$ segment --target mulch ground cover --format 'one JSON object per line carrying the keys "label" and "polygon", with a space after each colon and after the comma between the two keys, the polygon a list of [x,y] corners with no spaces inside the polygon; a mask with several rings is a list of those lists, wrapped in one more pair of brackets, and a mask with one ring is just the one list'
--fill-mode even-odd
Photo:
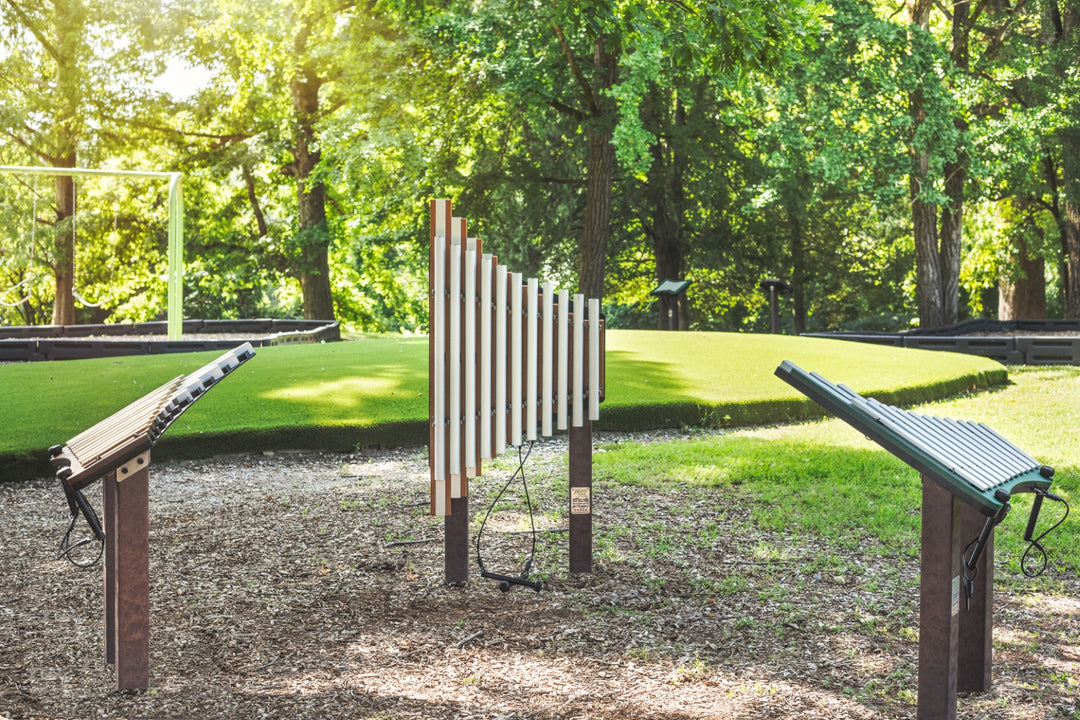
{"label": "mulch ground cover", "polygon": [[[748,500],[724,491],[672,484],[660,490],[595,481],[595,572],[571,577],[566,571],[565,442],[540,445],[528,465],[540,533],[535,567],[546,584],[541,593],[519,588],[505,594],[477,574],[465,586],[444,585],[440,519],[427,516],[427,467],[423,450],[405,449],[349,454],[271,454],[156,464],[151,471],[151,689],[119,693],[102,658],[101,566],[84,571],[54,557],[67,507],[55,479],[0,485],[0,598],[0,718],[529,718],[913,718],[915,714],[918,628],[918,558],[910,548],[888,548],[869,536],[856,547],[837,547],[820,538],[758,530]],[[999,570],[995,612],[994,688],[959,701],[961,718],[1080,718],[1080,579],[1058,573],[1032,587]],[[488,524],[482,551],[488,568],[517,574],[532,540],[517,485]],[[472,510],[480,514],[513,469],[507,459],[472,484]],[[605,442],[648,439],[611,436]]]}

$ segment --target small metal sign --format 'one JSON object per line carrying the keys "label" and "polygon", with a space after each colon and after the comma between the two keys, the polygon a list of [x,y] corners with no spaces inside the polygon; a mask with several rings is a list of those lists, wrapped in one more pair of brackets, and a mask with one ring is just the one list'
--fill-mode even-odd
{"label": "small metal sign", "polygon": [[576,515],[587,515],[591,513],[591,492],[589,487],[570,487],[570,506],[571,514]]}
{"label": "small metal sign", "polygon": [[959,614],[960,607],[961,587],[961,577],[956,575],[952,590],[952,615],[955,616]]}

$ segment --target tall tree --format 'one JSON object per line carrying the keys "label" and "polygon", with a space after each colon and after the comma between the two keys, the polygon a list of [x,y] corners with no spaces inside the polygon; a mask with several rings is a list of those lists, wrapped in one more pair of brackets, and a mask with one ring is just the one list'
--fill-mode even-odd
{"label": "tall tree", "polygon": [[432,34],[490,70],[498,92],[518,121],[534,129],[558,123],[559,131],[550,135],[557,142],[571,141],[578,161],[567,168],[579,175],[549,179],[577,188],[580,198],[572,213],[578,236],[576,273],[580,291],[602,298],[613,227],[613,199],[621,171],[636,174],[648,172],[651,136],[644,128],[639,110],[652,84],[670,79],[779,66],[790,48],[805,40],[819,7],[808,1],[782,3],[748,0],[723,5],[703,0],[675,3],[662,0],[553,0],[541,6],[520,0],[491,0],[481,3],[450,2],[442,13],[415,13],[424,23],[441,28],[468,28],[469,32]]}
{"label": "tall tree", "polygon": [[[345,104],[348,92],[342,86],[356,57],[349,34],[369,25],[368,7],[349,2],[285,0],[254,4],[233,0],[208,0],[190,10],[196,31],[188,40],[188,61],[215,74],[207,89],[195,99],[198,128],[213,142],[243,143],[249,151],[216,156],[242,174],[259,233],[274,238],[274,248],[300,285],[304,317],[311,319],[333,319],[335,315],[330,260],[334,237],[328,217],[327,177],[333,173],[322,164],[324,153],[320,138],[326,121]],[[292,183],[290,207],[278,206],[277,182],[268,174],[257,184],[252,163],[274,164]],[[286,227],[271,227],[265,206],[273,206],[275,220]]]}
{"label": "tall tree", "polygon": [[[135,88],[146,85],[161,64],[156,52],[155,4],[143,2],[137,8],[116,0],[6,0],[0,4],[0,25],[6,29],[0,36],[0,135],[22,150],[28,163],[64,169],[92,160],[132,139],[130,119],[146,102],[148,94]],[[52,229],[52,246],[39,257],[49,265],[54,279],[53,324],[75,323],[76,249],[74,245],[73,217],[77,209],[76,184],[70,176],[57,175],[55,179],[55,202],[51,218],[43,219]]]}
{"label": "tall tree", "polygon": [[[3,120],[3,134],[12,142],[23,148],[32,162],[60,168],[72,168],[76,165],[78,145],[83,136],[86,117],[85,90],[88,84],[88,9],[82,0],[57,0],[54,4],[10,1],[0,6],[0,16],[10,30],[5,36],[8,51],[1,59],[0,78],[10,104]],[[53,231],[48,263],[54,276],[55,296],[52,317],[52,324],[75,323],[74,292],[74,249],[71,219],[75,209],[74,183],[70,176],[57,175],[55,179],[55,210],[49,223]]]}
{"label": "tall tree", "polygon": [[1077,53],[1080,49],[1080,4],[1072,0],[1050,1],[1046,5],[1042,20],[1042,35],[1047,48],[1047,57],[1051,75],[1057,86],[1051,96],[1057,100],[1059,110],[1057,126],[1049,141],[1056,147],[1060,167],[1059,174],[1052,173],[1052,163],[1048,165],[1047,180],[1053,190],[1060,193],[1060,210],[1056,217],[1060,231],[1065,270],[1064,285],[1064,315],[1069,318],[1080,318],[1080,99],[1077,95],[1080,85],[1077,76]]}
{"label": "tall tree", "polygon": [[906,4],[911,40],[911,54],[917,77],[909,94],[911,121],[909,192],[911,204],[912,229],[915,248],[917,281],[916,292],[920,325],[924,327],[937,327],[948,323],[944,294],[945,289],[951,285],[948,276],[950,267],[943,265],[937,226],[937,204],[935,196],[935,175],[932,168],[932,133],[922,132],[926,128],[932,128],[933,110],[929,96],[939,76],[934,67],[934,41],[929,31],[933,0],[906,0]]}

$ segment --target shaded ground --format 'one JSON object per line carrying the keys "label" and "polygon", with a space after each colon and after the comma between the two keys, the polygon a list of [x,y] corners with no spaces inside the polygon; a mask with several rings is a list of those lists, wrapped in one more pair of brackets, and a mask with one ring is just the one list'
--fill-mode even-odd
{"label": "shaded ground", "polygon": [[[663,492],[596,482],[596,573],[573,577],[566,575],[564,444],[550,441],[539,448],[529,465],[533,496],[543,515],[536,568],[546,581],[543,593],[517,589],[506,595],[478,577],[462,588],[443,586],[441,541],[387,547],[391,541],[439,539],[441,523],[426,514],[427,472],[423,451],[388,451],[361,455],[277,454],[156,465],[151,477],[151,690],[119,694],[101,658],[101,573],[52,559],[67,509],[55,480],[0,486],[0,511],[6,523],[0,541],[0,717],[253,718],[909,718],[916,714],[918,559],[868,539],[861,548],[839,548],[811,539],[762,532],[754,527],[745,501],[718,491],[673,485]],[[1080,718],[1080,579],[1056,576],[1037,594],[999,571],[994,690],[959,702],[960,718]],[[516,574],[530,539],[516,492],[483,536],[486,565]],[[473,510],[482,509],[511,471],[502,460],[473,487]]]}

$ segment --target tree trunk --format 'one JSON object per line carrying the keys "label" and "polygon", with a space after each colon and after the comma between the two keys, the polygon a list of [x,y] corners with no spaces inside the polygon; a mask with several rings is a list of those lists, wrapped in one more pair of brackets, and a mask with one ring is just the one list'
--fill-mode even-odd
{"label": "tree trunk", "polygon": [[[1067,277],[1063,278],[1065,301],[1064,314],[1066,318],[1080,318],[1080,172],[1080,168],[1073,168],[1071,173],[1066,169],[1069,163],[1063,162],[1063,187],[1061,228],[1062,234],[1062,242],[1068,270]],[[1070,149],[1065,147],[1065,152],[1080,152],[1080,146],[1074,146]],[[1069,193],[1070,185],[1072,192],[1072,198]]]}
{"label": "tree trunk", "polygon": [[610,221],[614,175],[615,148],[612,142],[615,119],[614,105],[605,93],[614,85],[617,71],[617,56],[605,48],[606,37],[600,36],[594,42],[594,62],[598,75],[598,88],[593,92],[596,97],[594,111],[589,121],[587,134],[589,142],[586,175],[586,198],[579,279],[579,291],[589,298],[603,299],[606,255],[611,233]]}
{"label": "tree trunk", "polygon": [[304,319],[333,320],[334,314],[328,259],[330,236],[326,221],[325,200],[325,188],[322,182],[311,177],[320,159],[320,152],[314,148],[316,137],[314,126],[319,109],[319,92],[322,82],[313,70],[305,67],[300,70],[290,83],[296,131],[292,152],[294,160],[286,169],[296,178],[298,210],[298,240],[300,251],[298,272],[301,285]]}
{"label": "tree trunk", "polygon": [[[923,191],[931,182],[929,175],[929,156],[927,151],[914,145],[919,126],[926,120],[925,104],[922,92],[916,88],[909,96],[909,105],[912,122],[910,153],[912,162],[909,178],[909,193],[912,209],[913,235],[916,258],[916,295],[920,326],[925,328],[943,326],[945,322],[943,303],[941,257],[939,252],[937,232],[937,206],[923,199]],[[933,3],[929,0],[907,0],[909,21],[913,27],[912,33],[928,31],[930,11]]]}
{"label": "tree trunk", "polygon": [[[1052,163],[1049,164],[1050,171],[1048,178],[1052,189],[1058,193],[1060,211],[1057,218],[1061,237],[1062,253],[1066,272],[1062,276],[1064,300],[1064,317],[1069,318],[1080,318],[1080,130],[1072,126],[1064,126],[1054,134],[1060,159],[1060,186],[1055,188],[1057,179],[1052,172]],[[1080,27],[1080,8],[1071,3],[1047,3],[1047,9],[1053,11],[1054,17],[1044,17],[1044,38],[1051,47],[1058,49],[1061,43],[1070,41]],[[1063,87],[1076,59],[1062,52],[1062,63],[1056,70]],[[1074,118],[1080,111],[1080,101],[1073,97],[1069,99],[1070,113]]]}
{"label": "tree trunk", "polygon": [[[664,139],[678,137],[686,122],[685,106],[676,98],[673,115],[670,121],[664,122],[665,106],[671,100],[664,91],[656,90],[649,96],[652,107],[645,110],[658,137],[652,148],[652,162],[648,175],[648,191],[652,220],[650,232],[653,242],[657,284],[667,280],[684,280],[683,213],[684,186],[683,180],[689,160],[677,140]],[[689,311],[686,293],[672,298],[678,330],[686,330],[689,326]],[[669,325],[665,312],[661,312],[658,321],[658,329],[668,329]]]}
{"label": "tree trunk", "polygon": [[602,298],[604,293],[605,264],[607,248],[610,238],[610,220],[615,150],[612,141],[612,129],[593,126],[588,130],[589,144],[587,162],[586,195],[585,215],[582,240],[579,291],[589,298]]}
{"label": "tree trunk", "polygon": [[[954,161],[946,162],[944,166],[944,191],[949,202],[941,209],[939,247],[943,324],[953,324],[959,320],[959,278],[961,259],[964,193],[965,189],[967,158],[965,153],[961,152]],[[951,58],[956,67],[966,72],[969,67],[969,0],[959,0],[953,3],[952,14],[952,41]],[[967,122],[958,115],[954,120],[955,127],[962,132],[967,129]]]}
{"label": "tree trunk", "polygon": [[[55,180],[57,206],[55,223],[53,227],[53,269],[56,291],[51,324],[58,325],[75,324],[74,295],[74,246],[73,237],[75,202],[75,184],[72,176],[57,176]],[[70,161],[65,167],[74,167],[74,156],[71,156]]]}
{"label": "tree trunk", "polygon": [[805,244],[804,239],[804,226],[801,218],[792,213],[789,218],[790,230],[790,246],[792,257],[792,296],[795,334],[800,335],[806,332],[806,319],[807,315],[805,298],[806,272]]}
{"label": "tree trunk", "polygon": [[[55,4],[53,57],[56,63],[55,112],[50,149],[41,155],[47,156],[55,168],[75,168],[78,144],[81,133],[80,109],[84,83],[81,74],[81,54],[85,41],[86,10],[78,0],[61,0]],[[52,324],[72,324],[76,323],[74,303],[74,271],[75,253],[73,228],[76,208],[76,185],[72,176],[56,176],[55,187],[57,205],[53,241],[53,268],[55,283],[55,293]]]}
{"label": "tree trunk", "polygon": [[1019,273],[1014,279],[1002,279],[999,284],[999,297],[998,320],[1045,319],[1046,312],[1045,260],[1041,257],[1029,256],[1026,242],[1021,239],[1017,242],[1015,260]]}

